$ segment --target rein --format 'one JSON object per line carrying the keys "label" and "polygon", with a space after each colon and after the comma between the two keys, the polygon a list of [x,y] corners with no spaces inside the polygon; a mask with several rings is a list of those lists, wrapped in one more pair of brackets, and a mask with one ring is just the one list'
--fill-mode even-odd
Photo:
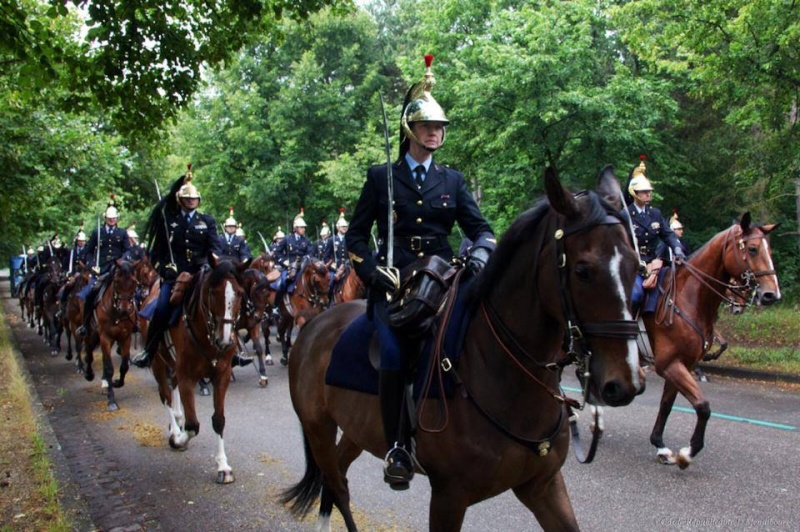
{"label": "rein", "polygon": [[[211,296],[212,298],[210,287],[206,287],[206,302],[203,298],[203,286],[207,281],[208,272],[204,272],[201,279],[197,280],[195,291],[192,296],[188,305],[183,304],[183,318],[187,333],[191,341],[206,360],[215,368],[220,358],[230,347],[223,348],[219,348],[215,346],[216,337],[215,332],[218,321],[216,317],[210,310]],[[206,342],[205,346],[201,344],[191,325],[191,321],[189,317],[190,312],[193,314],[201,313],[206,330],[205,338]],[[222,318],[221,323],[235,325],[238,320],[238,316],[231,319]],[[207,352],[209,347],[217,349],[214,357],[209,356]]]}

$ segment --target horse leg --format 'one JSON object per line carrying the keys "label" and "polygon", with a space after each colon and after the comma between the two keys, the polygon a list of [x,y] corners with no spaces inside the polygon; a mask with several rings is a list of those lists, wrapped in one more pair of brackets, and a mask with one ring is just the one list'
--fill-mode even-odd
{"label": "horse leg", "polygon": [[110,339],[101,338],[101,348],[103,356],[103,370],[101,383],[102,389],[106,390],[107,398],[107,411],[113,412],[119,410],[118,404],[116,402],[113,387],[111,383],[113,379],[114,369],[113,361],[111,357],[111,351],[112,343]]}
{"label": "horse leg", "polygon": [[200,424],[197,418],[194,391],[195,382],[191,379],[187,378],[179,378],[178,382],[178,386],[180,401],[184,410],[184,429],[186,436],[186,440],[183,446],[188,445],[188,441],[199,433]]}
{"label": "horse leg", "polygon": [[259,381],[258,383],[259,387],[264,388],[268,385],[268,377],[266,373],[264,349],[263,349],[260,338],[260,324],[258,323],[251,328],[250,335],[257,357],[258,363]]}
{"label": "horse leg", "polygon": [[89,336],[84,341],[84,352],[85,356],[84,363],[84,376],[87,381],[93,381],[94,377],[94,373],[92,365],[93,363],[93,352],[98,343],[91,330]]}
{"label": "horse leg", "polygon": [[665,379],[659,410],[650,437],[650,441],[657,449],[657,460],[661,463],[667,465],[671,465],[676,463],[675,455],[672,450],[665,446],[663,439],[663,435],[668,418],[670,414],[677,395],[677,389],[671,381]]}
{"label": "horse leg", "polygon": [[266,365],[272,365],[274,364],[273,360],[271,356],[270,347],[270,329],[269,320],[265,319],[260,326],[264,344],[264,350],[265,354],[264,361]]}
{"label": "horse leg", "polygon": [[578,531],[579,527],[572,506],[561,471],[558,471],[551,481],[549,486],[543,487],[533,480],[513,490],[518,499],[531,510],[544,531]]}
{"label": "horse leg", "polygon": [[[681,393],[692,405],[697,415],[697,419],[694,431],[690,441],[690,446],[680,450],[676,460],[681,469],[685,469],[691,464],[692,460],[704,447],[704,438],[706,426],[711,413],[710,407],[699,386],[692,376],[690,371],[683,363],[677,362],[667,367],[661,374],[665,379],[665,395],[667,388],[667,382],[673,385],[672,398],[669,404],[670,408],[675,397],[676,391]],[[655,435],[656,427],[653,428]],[[651,442],[653,437],[651,434]]]}
{"label": "horse leg", "polygon": [[230,380],[230,368],[227,372],[223,371],[215,373],[214,386],[214,412],[212,416],[212,427],[217,436],[217,449],[215,455],[215,459],[218,465],[216,483],[221,484],[227,484],[235,482],[235,478],[226,456],[223,434],[225,425],[224,407],[225,397]]}
{"label": "horse leg", "polygon": [[431,497],[429,509],[429,530],[433,530],[445,532],[449,531],[456,532],[461,530],[468,503],[468,499],[463,487],[454,479],[445,482],[431,476]]}
{"label": "horse leg", "polygon": [[348,530],[353,530],[357,529],[350,507],[350,495],[347,486],[346,474],[351,464],[362,454],[363,450],[344,434],[336,447],[338,458],[338,467],[346,489],[335,491],[330,487],[328,481],[324,482],[321,494],[318,524],[318,530],[325,530],[321,527],[326,523],[330,526],[330,517],[333,505],[338,508],[344,520]]}
{"label": "horse leg", "polygon": [[120,348],[122,360],[120,366],[120,374],[119,379],[112,381],[113,387],[119,388],[124,386],[125,377],[130,367],[130,356],[131,336],[127,336],[123,341]]}

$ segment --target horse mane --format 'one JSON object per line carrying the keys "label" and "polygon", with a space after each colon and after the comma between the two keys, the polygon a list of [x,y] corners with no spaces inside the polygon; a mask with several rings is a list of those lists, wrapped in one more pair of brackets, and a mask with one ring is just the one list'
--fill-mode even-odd
{"label": "horse mane", "polygon": [[[478,300],[485,298],[496,286],[499,280],[505,273],[520,249],[542,234],[541,224],[550,212],[550,201],[545,197],[540,197],[533,206],[519,216],[502,236],[495,250],[490,256],[485,268],[479,276],[469,297]],[[603,221],[608,215],[622,220],[621,214],[593,191],[583,191],[574,195],[581,208],[580,216],[576,219],[568,220],[564,227],[574,227],[593,226]]]}

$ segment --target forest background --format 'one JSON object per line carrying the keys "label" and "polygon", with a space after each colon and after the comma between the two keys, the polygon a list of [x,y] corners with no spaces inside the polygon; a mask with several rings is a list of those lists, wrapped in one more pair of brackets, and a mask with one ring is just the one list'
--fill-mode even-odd
{"label": "forest background", "polygon": [[427,0],[267,0],[115,0],[83,2],[64,0],[0,0],[0,256],[11,257],[25,247],[43,245],[56,232],[69,244],[81,225],[93,231],[112,193],[121,214],[120,225],[143,224],[157,198],[155,182],[163,192],[193,163],[194,179],[203,196],[201,209],[223,222],[232,206],[256,252],[280,227],[286,232],[302,206],[312,239],[324,221],[333,225],[341,209],[352,214],[368,165],[386,163],[380,94],[386,102],[394,159],[397,154],[400,109],[406,89],[424,75],[423,53],[433,53],[437,84],[433,92],[452,122],[437,160],[462,170],[498,235],[541,194],[544,168],[552,164],[572,190],[591,188],[599,169],[612,163],[623,184],[643,154],[656,191],[654,202],[668,216],[676,209],[694,249],[749,210],[760,223],[782,223],[771,240],[785,299],[798,304],[800,268],[800,143],[798,137],[798,97],[800,93],[800,6],[796,0],[575,0],[571,1]]}

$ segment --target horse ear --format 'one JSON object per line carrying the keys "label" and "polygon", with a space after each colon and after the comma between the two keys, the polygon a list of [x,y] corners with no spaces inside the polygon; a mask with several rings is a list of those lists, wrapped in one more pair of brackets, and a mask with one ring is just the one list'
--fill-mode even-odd
{"label": "horse ear", "polygon": [[210,254],[209,263],[214,270],[215,270],[219,263],[219,259],[214,253]]}
{"label": "horse ear", "polygon": [[774,230],[778,228],[781,224],[780,221],[779,223],[766,225],[761,228],[764,233],[767,234],[771,233]]}
{"label": "horse ear", "polygon": [[548,199],[551,206],[555,211],[569,218],[574,217],[579,211],[578,205],[571,192],[564,187],[559,180],[555,169],[551,167],[547,167],[545,174],[545,188]]}
{"label": "horse ear", "polygon": [[600,171],[597,177],[596,185],[596,189],[599,195],[616,210],[620,211],[623,207],[621,203],[621,188],[618,179],[613,170],[613,165],[608,165]]}
{"label": "horse ear", "polygon": [[742,227],[743,232],[745,232],[749,231],[751,223],[751,216],[749,211],[745,212],[741,219],[740,223],[741,229]]}

